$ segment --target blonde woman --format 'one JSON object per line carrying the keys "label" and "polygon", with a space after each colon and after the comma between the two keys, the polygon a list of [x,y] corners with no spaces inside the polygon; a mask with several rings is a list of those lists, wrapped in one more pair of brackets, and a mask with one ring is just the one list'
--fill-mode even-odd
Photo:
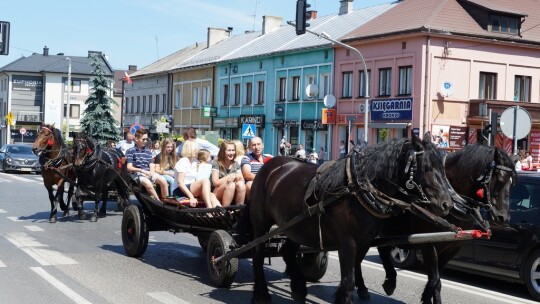
{"label": "blonde woman", "polygon": [[183,145],[181,154],[182,156],[175,165],[175,183],[177,186],[173,193],[176,196],[184,196],[189,198],[191,207],[196,207],[198,202],[197,198],[201,198],[204,202],[207,208],[213,208],[221,205],[220,204],[216,197],[211,191],[210,179],[197,179],[198,175],[198,162],[197,158],[199,150],[199,144],[193,140],[186,140]]}
{"label": "blonde woman", "polygon": [[175,165],[177,162],[177,158],[175,152],[175,145],[173,140],[169,138],[166,138],[161,145],[161,152],[154,157],[155,171],[163,176],[168,183],[169,187],[169,193],[173,193],[175,187],[174,170]]}
{"label": "blonde woman", "polygon": [[241,164],[241,159],[242,161],[243,156],[245,156],[245,149],[243,143],[239,140],[233,140],[233,142],[236,148],[236,154],[235,161],[239,164]]}
{"label": "blonde woman", "polygon": [[229,140],[225,140],[220,147],[217,158],[212,162],[212,180],[214,187],[214,193],[221,202],[223,206],[230,206],[234,199],[235,205],[243,205],[244,203],[246,190],[245,181],[242,174],[240,164],[235,161],[236,155],[236,146],[234,142]]}

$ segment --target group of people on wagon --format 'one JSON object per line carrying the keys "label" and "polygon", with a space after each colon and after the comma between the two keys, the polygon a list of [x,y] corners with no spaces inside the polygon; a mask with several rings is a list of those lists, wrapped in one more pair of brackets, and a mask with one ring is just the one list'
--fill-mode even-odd
{"label": "group of people on wagon", "polygon": [[[129,172],[138,176],[139,182],[147,191],[149,195],[166,203],[175,202],[180,198],[189,200],[189,205],[195,207],[202,201],[206,207],[211,208],[221,206],[228,206],[232,204],[243,205],[249,198],[250,189],[256,174],[265,162],[273,156],[263,153],[264,146],[261,138],[255,137],[251,139],[248,146],[250,151],[246,153],[242,142],[237,140],[225,140],[219,148],[205,140],[198,138],[194,128],[188,127],[183,132],[184,142],[176,148],[173,139],[165,139],[160,144],[160,152],[153,154],[148,144],[148,133],[143,129],[138,129],[133,136],[134,146],[126,150],[127,168]],[[160,190],[158,195],[154,185]]]}

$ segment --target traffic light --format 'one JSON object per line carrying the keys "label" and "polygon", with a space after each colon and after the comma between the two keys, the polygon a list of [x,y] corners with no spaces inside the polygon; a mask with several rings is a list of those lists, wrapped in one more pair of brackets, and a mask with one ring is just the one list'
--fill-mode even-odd
{"label": "traffic light", "polygon": [[9,54],[9,50],[10,30],[10,22],[0,21],[0,55],[7,55]]}
{"label": "traffic light", "polygon": [[306,33],[306,27],[309,27],[309,23],[305,22],[311,18],[311,11],[307,11],[307,8],[311,7],[311,5],[307,3],[307,0],[297,0],[296,13],[296,33],[297,35],[301,35]]}

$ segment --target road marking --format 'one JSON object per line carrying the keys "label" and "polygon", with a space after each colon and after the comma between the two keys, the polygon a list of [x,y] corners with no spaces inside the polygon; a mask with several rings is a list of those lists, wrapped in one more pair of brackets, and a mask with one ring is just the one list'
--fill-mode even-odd
{"label": "road marking", "polygon": [[5,263],[3,263],[0,259],[0,268],[6,267]]}
{"label": "road marking", "polygon": [[[507,303],[518,304],[525,303],[529,304],[538,303],[536,302],[516,297],[493,291],[472,286],[452,281],[441,279],[442,284],[445,288],[449,288],[482,297],[493,299]],[[409,278],[424,282],[427,282],[427,277],[428,276],[401,269],[396,269],[398,276]],[[368,268],[381,271],[385,271],[384,270],[381,264],[364,260],[362,262],[362,266]],[[336,260],[339,260],[337,253],[329,252],[329,257]]]}
{"label": "road marking", "polygon": [[162,303],[167,304],[188,304],[190,303],[179,298],[174,296],[171,294],[167,292],[155,292],[151,293],[146,294],[153,298]]}
{"label": "road marking", "polygon": [[10,216],[8,217],[7,218],[15,222],[20,222],[24,220],[20,220],[19,217]]}
{"label": "road marking", "polygon": [[0,182],[6,182],[10,183],[13,181],[6,179],[0,178]]}
{"label": "road marking", "polygon": [[26,226],[24,227],[31,231],[36,232],[40,232],[44,231],[41,227],[33,225],[29,226]]}
{"label": "road marking", "polygon": [[0,209],[0,213],[7,213],[7,211],[3,209]]}
{"label": "road marking", "polygon": [[[18,176],[9,174],[9,175],[5,173],[0,173],[0,176],[9,177],[7,178],[18,180],[18,181],[29,182],[41,183],[42,182],[34,179],[25,178]],[[10,180],[9,182],[11,182]]]}
{"label": "road marking", "polygon": [[18,248],[22,250],[39,263],[44,266],[47,265],[69,265],[78,264],[76,261],[68,257],[57,251],[51,250],[42,247],[50,247],[37,241],[23,232],[16,232],[14,233],[10,233],[4,236],[5,238]]}
{"label": "road marking", "polygon": [[91,302],[87,300],[74,291],[47,272],[43,268],[39,267],[31,267],[29,268],[56,288],[65,295],[76,303],[81,304],[91,304]]}

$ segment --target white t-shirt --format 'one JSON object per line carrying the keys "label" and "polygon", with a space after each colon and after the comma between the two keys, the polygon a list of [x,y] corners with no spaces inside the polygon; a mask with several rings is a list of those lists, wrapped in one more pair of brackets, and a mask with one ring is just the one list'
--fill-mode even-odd
{"label": "white t-shirt", "polygon": [[133,139],[131,143],[129,143],[125,140],[121,140],[117,145],[117,148],[121,150],[124,154],[125,155],[127,150],[135,146],[135,142]]}
{"label": "white t-shirt", "polygon": [[198,167],[198,171],[197,180],[206,179],[210,179],[211,174],[212,170],[212,164],[206,163],[204,164],[199,164]]}
{"label": "white t-shirt", "polygon": [[185,173],[184,178],[184,185],[188,185],[196,181],[198,176],[197,165],[198,165],[198,161],[194,158],[191,162],[190,159],[186,157],[183,157],[176,163],[175,168],[175,181],[177,188],[178,186],[178,173]]}

